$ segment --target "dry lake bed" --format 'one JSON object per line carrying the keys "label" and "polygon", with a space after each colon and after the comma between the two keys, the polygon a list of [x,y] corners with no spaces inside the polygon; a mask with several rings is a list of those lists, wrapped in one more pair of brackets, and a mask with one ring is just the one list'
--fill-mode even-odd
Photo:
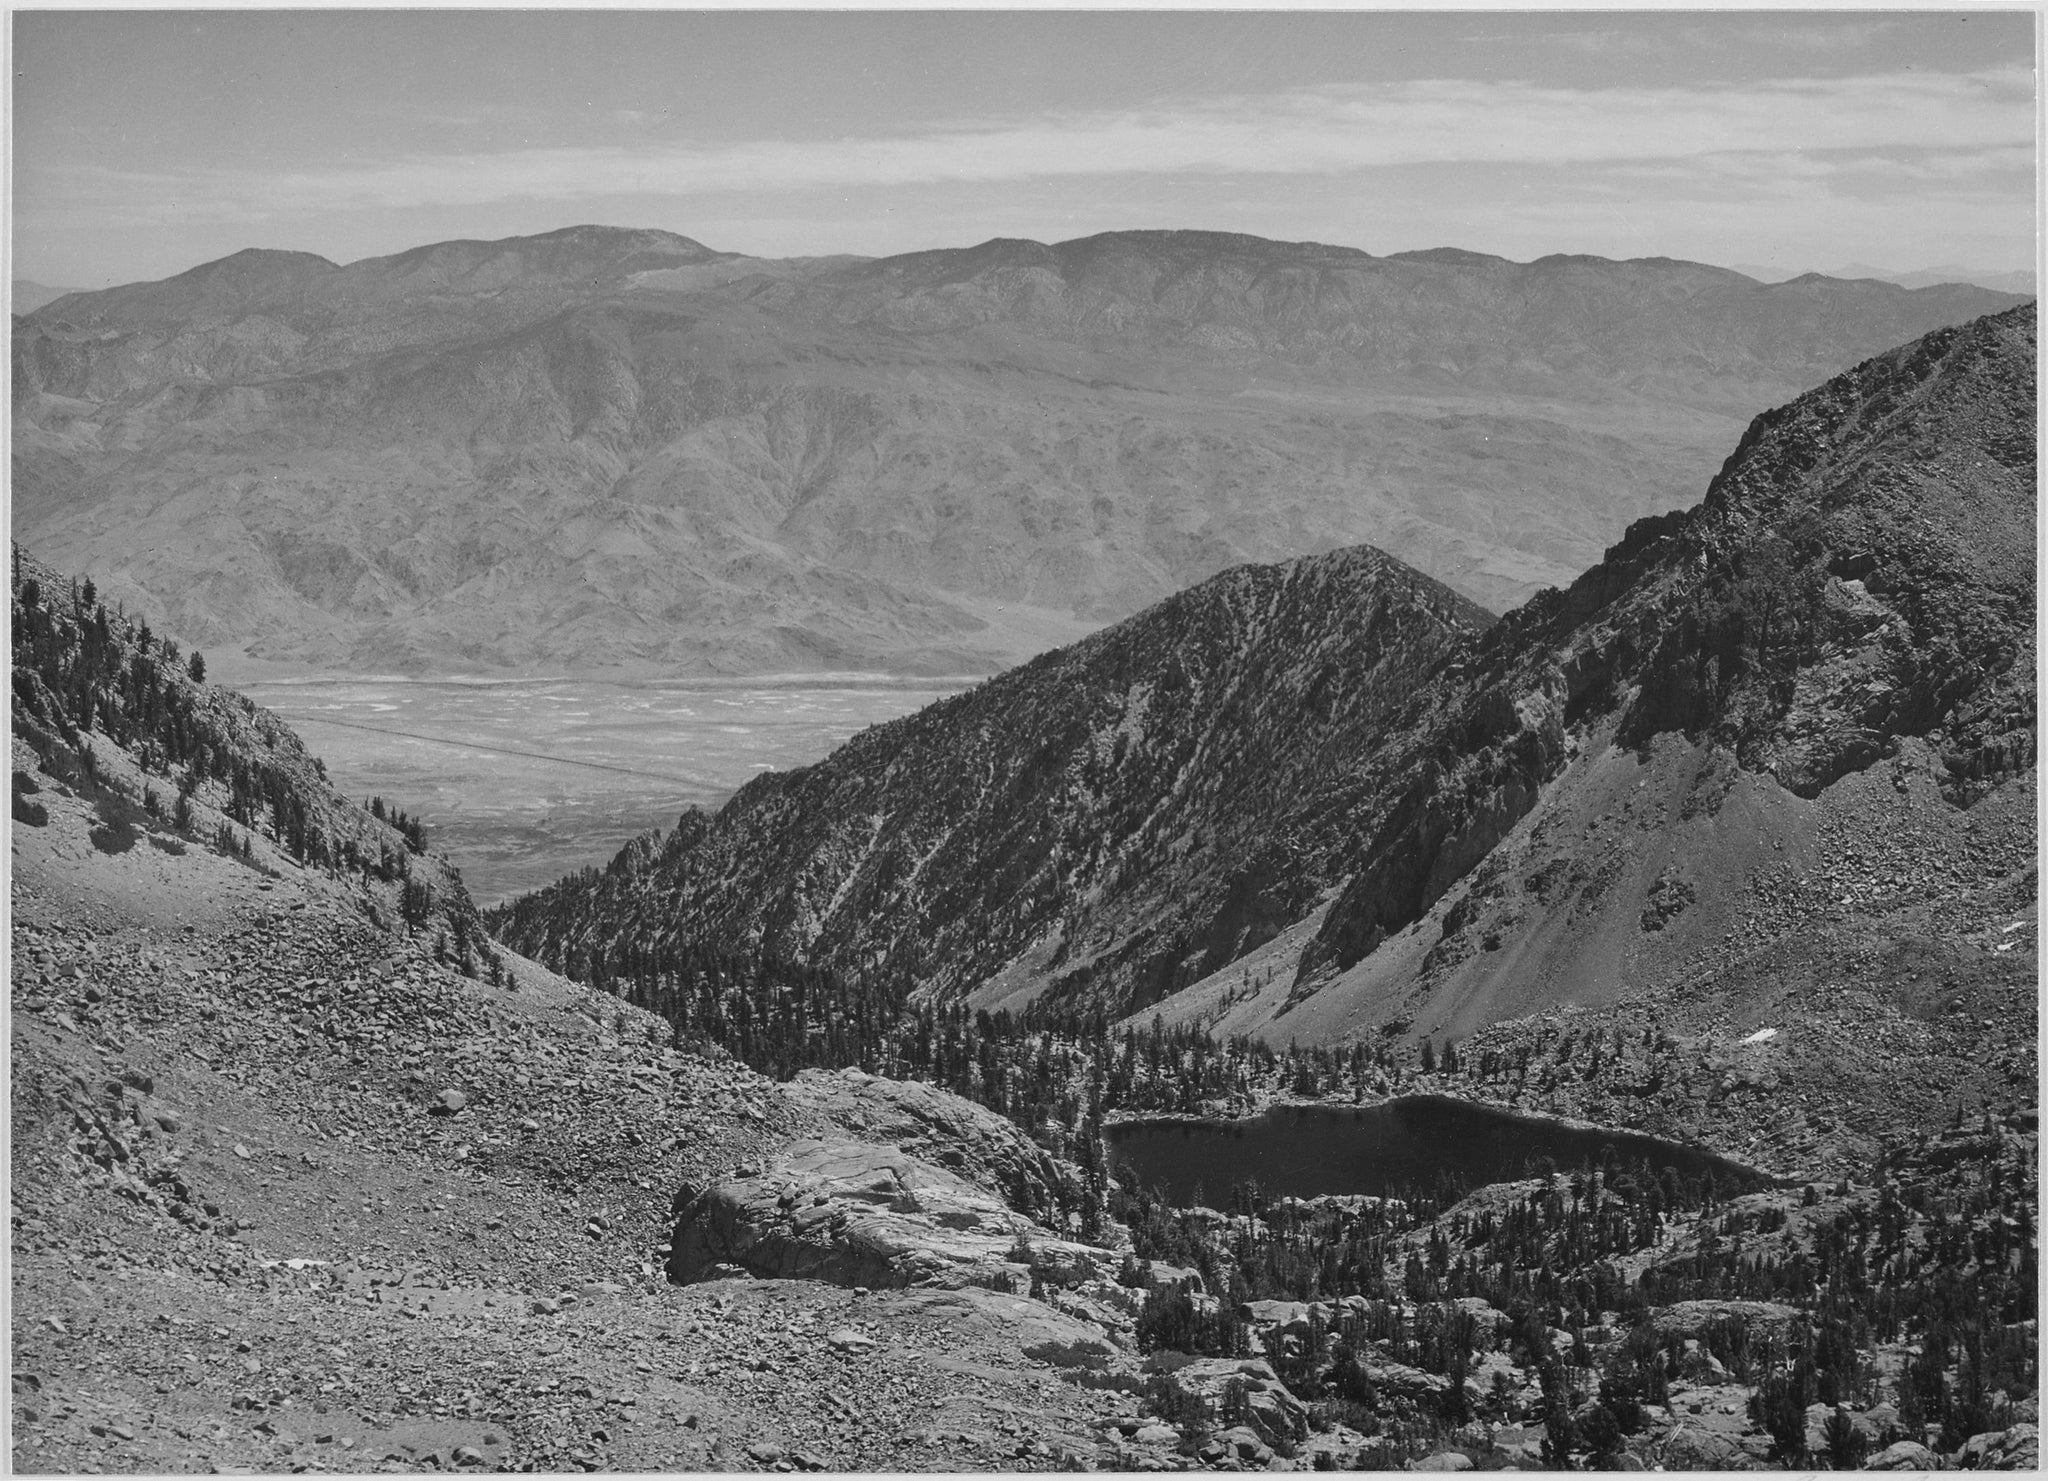
{"label": "dry lake bed", "polygon": [[252,698],[291,722],[341,790],[360,799],[376,795],[426,819],[431,844],[452,858],[479,904],[492,904],[542,886],[587,865],[601,865],[628,839],[653,827],[670,827],[686,805],[714,808],[753,775],[813,763],[862,728],[906,714],[977,681],[871,675],[806,676],[620,684],[550,679],[493,681],[350,678],[287,679],[244,684]]}

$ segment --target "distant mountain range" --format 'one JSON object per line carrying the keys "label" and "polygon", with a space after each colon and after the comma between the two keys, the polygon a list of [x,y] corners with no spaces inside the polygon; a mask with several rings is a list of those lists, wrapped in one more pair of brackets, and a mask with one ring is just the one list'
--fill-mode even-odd
{"label": "distant mountain range", "polygon": [[259,664],[383,671],[991,671],[1123,616],[1229,567],[1371,542],[1496,611],[1576,576],[1632,518],[1694,501],[1719,455],[1755,412],[1893,343],[2018,301],[1986,290],[1804,279],[1774,287],[1698,263],[1552,256],[1526,265],[1453,249],[1392,255],[1193,231],[1115,233],[1051,246],[1019,240],[881,259],[749,259],[667,233],[588,227],[496,242],[447,242],[342,266],[307,253],[246,251],[167,280],[63,297],[17,321],[14,339],[14,532],[239,672]]}
{"label": "distant mountain range", "polygon": [[29,313],[49,303],[78,291],[71,288],[49,286],[31,280],[18,278],[11,281],[11,309],[16,315]]}
{"label": "distant mountain range", "polygon": [[1800,1012],[1799,999],[1906,951],[1924,971],[1974,973],[1986,947],[1949,937],[2032,896],[2035,731],[2035,313],[2031,305],[1909,342],[1756,419],[1697,508],[1638,521],[1592,570],[1494,623],[1443,586],[1368,548],[1229,572],[1086,640],[852,741],[818,766],[756,779],[724,806],[489,917],[495,934],[520,951],[588,975],[630,974],[638,951],[706,942],[854,972],[905,972],[929,994],[982,1006],[1150,1017],[1324,1044],[1384,1031],[1467,1032],[1567,1004],[1601,1008],[1635,992],[1656,1010]]}
{"label": "distant mountain range", "polygon": [[[1851,263],[1819,274],[1827,277],[1846,280],[1869,279],[1893,283],[1909,288],[1920,288],[1945,284],[1969,284],[1997,291],[2032,296],[2036,291],[2036,278],[2032,270],[2001,271],[1981,269],[1952,264],[1910,271],[1874,267],[1864,263]],[[1735,270],[1767,283],[1776,283],[1807,274],[1808,270],[1788,271],[1756,264],[1735,264]]]}

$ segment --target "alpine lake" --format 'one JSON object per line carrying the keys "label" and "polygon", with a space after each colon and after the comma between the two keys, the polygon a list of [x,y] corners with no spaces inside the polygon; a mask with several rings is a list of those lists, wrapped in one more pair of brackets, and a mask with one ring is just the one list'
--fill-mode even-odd
{"label": "alpine lake", "polygon": [[1240,1120],[1132,1120],[1107,1127],[1111,1160],[1142,1186],[1162,1188],[1173,1205],[1225,1207],[1235,1186],[1252,1182],[1267,1197],[1346,1195],[1401,1196],[1410,1189],[1436,1187],[1446,1180],[1463,1188],[1588,1167],[1662,1174],[1667,1168],[1687,1180],[1712,1176],[1722,1187],[1759,1187],[1767,1181],[1751,1169],[1701,1150],[1639,1134],[1582,1127],[1435,1096],[1410,1096],[1363,1108],[1286,1104]]}

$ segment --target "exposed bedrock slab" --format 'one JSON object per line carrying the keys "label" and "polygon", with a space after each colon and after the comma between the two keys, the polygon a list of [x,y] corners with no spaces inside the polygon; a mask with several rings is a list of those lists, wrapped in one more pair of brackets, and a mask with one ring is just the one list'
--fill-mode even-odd
{"label": "exposed bedrock slab", "polygon": [[806,1070],[785,1088],[790,1100],[819,1113],[859,1141],[891,1146],[1000,1195],[1010,1208],[1029,1215],[1050,1227],[1059,1225],[1054,1213],[1063,1201],[1071,1205],[1080,1189],[1080,1170],[1045,1151],[1013,1122],[991,1110],[927,1083],[887,1079],[850,1068],[838,1071]]}
{"label": "exposed bedrock slab", "polygon": [[992,1192],[898,1149],[841,1136],[793,1142],[765,1171],[681,1194],[669,1268],[673,1280],[695,1281],[721,1265],[736,1266],[756,1276],[812,1279],[881,1288],[915,1286],[978,1287],[1028,1294],[1035,1273],[1043,1284],[1067,1285],[1110,1277],[1118,1257],[1103,1249],[1057,1238]]}

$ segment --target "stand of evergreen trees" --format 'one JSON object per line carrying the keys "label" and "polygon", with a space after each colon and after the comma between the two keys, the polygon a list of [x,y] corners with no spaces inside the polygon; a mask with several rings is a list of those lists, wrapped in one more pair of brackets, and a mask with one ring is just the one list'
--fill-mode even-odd
{"label": "stand of evergreen trees", "polygon": [[[50,773],[104,798],[110,790],[91,738],[97,734],[134,757],[145,778],[138,801],[146,817],[237,859],[251,860],[254,836],[262,833],[299,864],[337,877],[399,885],[399,915],[416,931],[440,917],[444,959],[472,975],[501,976],[502,965],[461,890],[436,892],[426,878],[415,878],[411,860],[426,851],[425,828],[400,810],[387,816],[380,798],[363,818],[342,816],[356,805],[325,791],[325,767],[299,747],[281,722],[244,696],[206,684],[204,658],[153,632],[146,621],[110,611],[91,581],[65,581],[24,559],[15,549],[12,582],[12,718]],[[192,799],[208,784],[217,785],[223,820],[208,839],[197,835]],[[24,792],[18,782],[14,790],[18,821],[35,821]],[[149,779],[160,776],[176,799],[167,810]],[[395,847],[372,818],[396,831]]]}

